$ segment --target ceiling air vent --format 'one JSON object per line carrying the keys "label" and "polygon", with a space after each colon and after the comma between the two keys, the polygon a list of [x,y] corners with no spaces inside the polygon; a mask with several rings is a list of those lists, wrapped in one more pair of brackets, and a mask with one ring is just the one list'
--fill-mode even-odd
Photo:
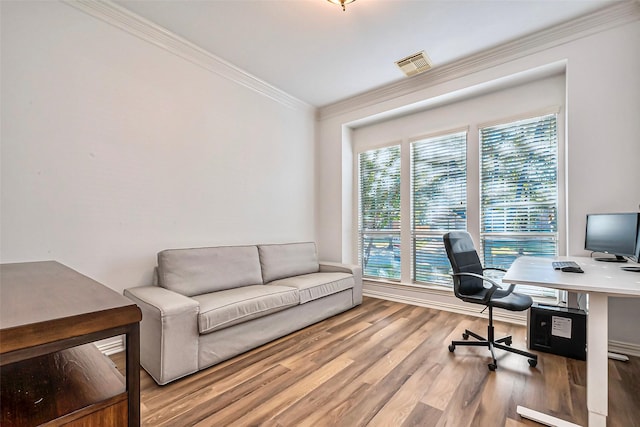
{"label": "ceiling air vent", "polygon": [[431,63],[428,57],[424,51],[411,55],[398,61],[396,61],[396,65],[409,77],[426,71],[431,68]]}

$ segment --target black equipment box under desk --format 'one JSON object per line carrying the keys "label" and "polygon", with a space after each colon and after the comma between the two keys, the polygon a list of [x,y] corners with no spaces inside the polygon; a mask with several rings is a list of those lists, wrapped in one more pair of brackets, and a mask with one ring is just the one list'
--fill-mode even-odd
{"label": "black equipment box under desk", "polygon": [[554,354],[581,360],[586,360],[586,313],[582,310],[540,304],[534,303],[528,312],[528,344],[530,349]]}

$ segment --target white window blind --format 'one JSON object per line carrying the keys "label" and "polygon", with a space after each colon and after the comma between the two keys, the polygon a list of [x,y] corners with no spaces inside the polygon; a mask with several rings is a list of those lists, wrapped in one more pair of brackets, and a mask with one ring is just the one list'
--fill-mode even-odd
{"label": "white window blind", "polygon": [[363,276],[374,277],[396,280],[400,279],[400,172],[400,145],[362,152],[359,156],[359,233],[359,260],[363,268]]}
{"label": "white window blind", "polygon": [[[517,256],[555,256],[558,252],[558,230],[557,225],[558,197],[558,145],[555,113],[510,123],[480,128],[481,160],[481,215],[480,228],[482,253],[485,267],[508,268]],[[544,288],[520,286],[519,291],[533,295],[555,297],[556,291]]]}
{"label": "white window blind", "polygon": [[413,280],[417,282],[448,285],[452,285],[450,274],[450,264],[443,245],[443,234],[451,230],[465,230],[467,222],[467,202],[466,149],[467,135],[466,131],[418,140],[412,143],[412,177],[413,213],[412,218],[413,258]]}

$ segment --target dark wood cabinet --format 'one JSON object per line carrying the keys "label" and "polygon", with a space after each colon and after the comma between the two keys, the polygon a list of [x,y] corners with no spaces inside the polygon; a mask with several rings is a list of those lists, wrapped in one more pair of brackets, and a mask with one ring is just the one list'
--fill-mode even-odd
{"label": "dark wood cabinet", "polygon": [[[118,293],[79,273],[54,261],[28,263],[6,264],[0,265],[0,424],[4,426],[24,425],[140,426],[139,370],[139,323],[142,314],[135,304]],[[111,361],[99,351],[93,342],[118,335],[126,336],[126,377],[122,376]]]}

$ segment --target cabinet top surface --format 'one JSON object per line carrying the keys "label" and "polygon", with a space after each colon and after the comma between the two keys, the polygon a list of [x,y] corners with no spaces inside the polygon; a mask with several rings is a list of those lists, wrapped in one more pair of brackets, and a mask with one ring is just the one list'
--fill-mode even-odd
{"label": "cabinet top surface", "polygon": [[91,315],[96,321],[105,313],[122,312],[124,322],[136,321],[139,311],[133,302],[109,288],[55,261],[0,264],[0,329],[4,332],[10,329],[42,323],[58,321],[64,319],[82,318]]}

